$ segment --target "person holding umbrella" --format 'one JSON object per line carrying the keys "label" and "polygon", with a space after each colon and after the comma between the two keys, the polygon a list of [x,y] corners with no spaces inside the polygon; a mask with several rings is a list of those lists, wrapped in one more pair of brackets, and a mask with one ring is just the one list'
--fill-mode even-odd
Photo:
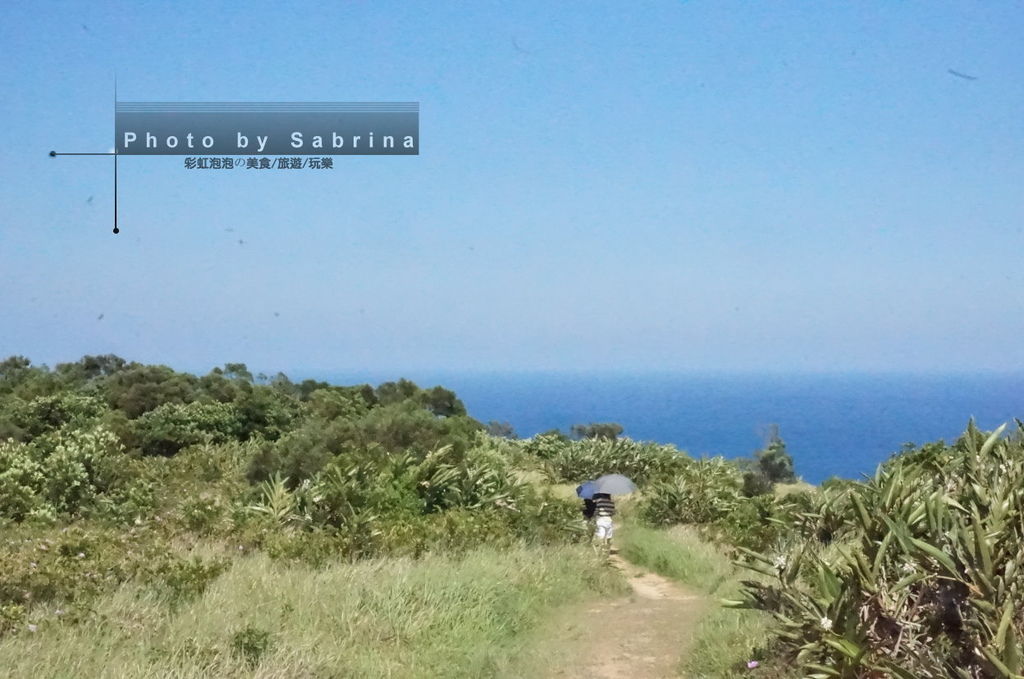
{"label": "person holding umbrella", "polygon": [[594,537],[600,542],[598,543],[607,548],[610,553],[611,542],[614,532],[614,523],[612,519],[615,514],[615,505],[609,493],[595,493],[593,500],[594,504],[595,530]]}
{"label": "person holding umbrella", "polygon": [[627,494],[636,490],[635,484],[628,478],[620,474],[609,474],[592,481],[588,481],[577,487],[577,495],[583,499],[586,506],[590,507],[588,501],[592,502],[595,521],[595,528],[594,537],[601,546],[605,547],[610,551],[614,528],[613,518],[616,512],[612,494]]}

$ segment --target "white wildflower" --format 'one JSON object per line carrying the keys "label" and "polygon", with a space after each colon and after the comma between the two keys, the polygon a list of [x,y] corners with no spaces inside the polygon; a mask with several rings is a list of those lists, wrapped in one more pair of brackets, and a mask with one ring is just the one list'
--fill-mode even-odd
{"label": "white wildflower", "polygon": [[779,570],[784,570],[788,563],[787,559],[785,555],[778,555],[774,560],[774,566]]}
{"label": "white wildflower", "polygon": [[27,626],[28,631],[33,633],[37,631],[38,627],[36,624],[31,624],[30,622]]}
{"label": "white wildflower", "polygon": [[831,631],[833,626],[833,622],[829,617],[824,617],[820,619],[820,624],[823,630],[827,631]]}
{"label": "white wildflower", "polygon": [[909,562],[904,562],[901,567],[904,573],[912,573],[915,571],[915,567],[913,563]]}

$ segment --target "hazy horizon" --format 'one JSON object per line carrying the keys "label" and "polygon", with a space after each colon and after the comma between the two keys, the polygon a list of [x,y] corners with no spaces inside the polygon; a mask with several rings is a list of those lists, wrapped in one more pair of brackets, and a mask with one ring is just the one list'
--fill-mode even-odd
{"label": "hazy horizon", "polygon": [[[869,369],[815,369],[760,367],[740,368],[699,368],[643,367],[633,368],[606,366],[587,368],[562,367],[542,368],[441,367],[426,365],[421,366],[323,367],[269,367],[252,364],[227,357],[223,360],[208,364],[173,362],[116,354],[127,361],[146,364],[165,365],[177,371],[201,376],[228,363],[244,363],[253,376],[263,375],[270,379],[281,372],[292,380],[313,379],[328,381],[357,379],[361,376],[382,381],[410,379],[417,375],[431,377],[456,376],[479,377],[581,376],[670,378],[675,377],[713,378],[774,377],[786,378],[898,377],[929,378],[988,376],[1013,377],[1018,376],[1024,379],[1024,367],[919,369],[893,368]],[[96,352],[44,361],[28,353],[16,351],[0,356],[0,360],[12,356],[25,356],[36,366],[44,365],[51,369],[62,363],[73,363],[85,356],[113,352]]]}

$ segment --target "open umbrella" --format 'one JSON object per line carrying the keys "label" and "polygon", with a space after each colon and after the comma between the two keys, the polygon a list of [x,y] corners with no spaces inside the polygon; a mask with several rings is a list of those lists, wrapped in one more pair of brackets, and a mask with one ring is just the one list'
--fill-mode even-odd
{"label": "open umbrella", "polygon": [[591,499],[596,491],[595,488],[595,482],[591,480],[592,481],[585,481],[582,485],[577,486],[576,491],[579,498],[586,499]]}
{"label": "open umbrella", "polygon": [[591,499],[595,493],[606,493],[610,495],[617,495],[628,494],[636,491],[636,485],[628,478],[620,474],[608,474],[591,481],[587,481],[577,487],[577,495],[583,499]]}

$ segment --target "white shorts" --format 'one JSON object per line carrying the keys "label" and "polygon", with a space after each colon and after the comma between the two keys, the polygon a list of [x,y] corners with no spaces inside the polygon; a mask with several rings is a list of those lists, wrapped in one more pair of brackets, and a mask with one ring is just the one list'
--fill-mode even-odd
{"label": "white shorts", "polygon": [[595,525],[596,525],[594,537],[600,540],[609,540],[613,537],[614,527],[612,518],[607,516],[602,516],[596,518]]}

